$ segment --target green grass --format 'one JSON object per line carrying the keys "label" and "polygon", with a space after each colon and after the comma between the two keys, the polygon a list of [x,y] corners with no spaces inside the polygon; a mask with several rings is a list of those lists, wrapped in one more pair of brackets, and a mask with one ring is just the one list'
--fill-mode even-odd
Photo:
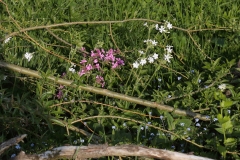
{"label": "green grass", "polygon": [[[93,137],[84,136],[83,132],[72,131],[71,127],[76,127],[99,136],[102,144],[106,142],[111,145],[122,144],[142,144],[150,147],[161,148],[187,153],[192,151],[196,155],[217,159],[239,159],[239,140],[239,78],[234,75],[239,57],[239,46],[240,34],[239,29],[240,5],[238,1],[218,0],[188,0],[184,1],[172,0],[91,0],[87,1],[67,0],[36,1],[28,0],[23,1],[9,0],[4,3],[0,1],[0,42],[0,60],[23,67],[39,71],[43,79],[38,79],[2,68],[0,72],[0,143],[20,134],[28,134],[27,139],[19,145],[27,153],[40,153],[50,148],[68,144],[74,145],[77,139],[77,145],[88,145],[88,143],[95,143]],[[209,116],[211,120],[196,122],[195,118],[182,116],[142,105],[137,104],[66,86],[61,90],[59,85],[48,80],[48,75],[73,80],[76,85],[102,87],[95,81],[95,77],[100,74],[106,82],[104,89],[154,102],[171,106],[177,109],[196,111],[201,114]],[[81,77],[68,71],[72,63],[76,63],[76,72],[83,68],[79,62],[84,59],[91,61],[90,52],[96,48],[102,48],[106,51],[112,48],[119,49],[119,53],[116,57],[124,59],[125,65],[120,68],[111,69],[111,64],[102,63],[102,72],[94,71]],[[137,69],[133,67],[133,63],[138,59],[144,58],[156,52],[160,58],[153,63],[141,66]],[[163,34],[155,30],[155,23],[160,25],[167,21],[174,25],[170,33]],[[164,61],[165,45],[173,45],[171,64]],[[20,151],[13,147],[3,154],[1,158],[7,158]],[[159,44],[151,49],[143,41],[148,39],[156,40]],[[28,62],[24,57],[25,52],[34,53],[32,59]],[[223,93],[217,88],[222,83],[227,84],[227,89]],[[60,89],[63,93],[63,97],[59,100],[56,96]],[[3,41],[9,36],[13,37],[7,44]],[[146,51],[146,55],[140,55],[138,50]],[[85,53],[81,51],[81,47],[87,48]],[[143,26],[144,22],[148,23],[149,28]],[[213,119],[218,117],[219,121],[214,122]],[[227,92],[231,92],[231,96],[227,96]],[[82,144],[79,139],[85,139]],[[114,131],[111,126],[117,127]],[[51,25],[66,23],[63,25]],[[159,116],[165,116],[161,120]],[[67,74],[62,77],[63,72]],[[197,122],[201,126],[196,126]]]}

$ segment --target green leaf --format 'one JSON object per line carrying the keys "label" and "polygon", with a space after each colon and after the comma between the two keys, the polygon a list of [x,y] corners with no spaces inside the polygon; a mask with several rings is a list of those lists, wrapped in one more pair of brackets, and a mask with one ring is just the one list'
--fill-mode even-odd
{"label": "green leaf", "polygon": [[224,134],[224,132],[223,128],[216,128],[214,129],[220,133],[220,134]]}
{"label": "green leaf", "polygon": [[228,108],[232,106],[233,105],[233,101],[229,100],[224,100],[226,101],[222,101],[220,104],[220,106],[224,108]]}
{"label": "green leaf", "polygon": [[221,155],[225,158],[226,157],[226,153],[227,151],[225,147],[220,145],[219,146],[218,144],[217,149]]}
{"label": "green leaf", "polygon": [[238,141],[234,138],[228,138],[224,141],[224,145],[227,146],[234,146],[237,142]]}
{"label": "green leaf", "polygon": [[173,117],[169,114],[170,113],[165,112],[165,116],[167,120],[168,126],[168,130],[174,130],[175,128],[175,123],[173,123],[174,121]]}

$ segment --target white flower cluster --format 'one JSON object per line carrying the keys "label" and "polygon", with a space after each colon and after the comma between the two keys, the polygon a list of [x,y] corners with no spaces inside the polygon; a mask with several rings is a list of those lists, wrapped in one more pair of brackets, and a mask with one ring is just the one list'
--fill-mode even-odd
{"label": "white flower cluster", "polygon": [[148,60],[149,63],[153,63],[154,61],[154,60],[158,59],[158,54],[154,53],[154,54],[147,57],[148,58],[143,58],[138,61],[135,61],[133,64],[133,68],[138,68],[140,64],[141,66],[142,64],[142,66],[146,64]]}
{"label": "white flower cluster", "polygon": [[165,21],[164,25],[161,25],[160,28],[158,24],[155,25],[155,29],[158,30],[159,30],[160,33],[171,33],[168,31],[172,29],[172,24],[167,21]]}
{"label": "white flower cluster", "polygon": [[71,63],[71,67],[69,69],[70,72],[75,73],[76,72],[75,69],[76,65],[73,63]]}
{"label": "white flower cluster", "polygon": [[147,43],[149,46],[149,44],[155,46],[156,46],[158,42],[154,40],[148,39],[143,41],[145,42],[143,43]]}
{"label": "white flower cluster", "polygon": [[219,89],[223,92],[224,92],[226,88],[226,84],[222,84],[218,86]]}

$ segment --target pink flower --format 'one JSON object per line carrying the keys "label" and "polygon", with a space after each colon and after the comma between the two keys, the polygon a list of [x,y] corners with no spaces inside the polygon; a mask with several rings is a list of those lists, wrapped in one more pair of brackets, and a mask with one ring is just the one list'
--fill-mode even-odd
{"label": "pink flower", "polygon": [[82,61],[81,59],[80,64],[83,64],[87,62],[85,59],[83,60]]}
{"label": "pink flower", "polygon": [[91,66],[93,65],[89,64],[87,65],[86,66],[86,70],[89,71],[94,68]]}
{"label": "pink flower", "polygon": [[96,67],[99,71],[100,70],[100,66],[98,62],[95,66],[95,69]]}
{"label": "pink flower", "polygon": [[98,59],[94,59],[94,63],[98,63]]}
{"label": "pink flower", "polygon": [[82,69],[82,70],[78,72],[79,76],[81,76],[85,74],[86,74],[86,70]]}
{"label": "pink flower", "polygon": [[81,51],[85,51],[85,47],[83,47],[82,46]]}
{"label": "pink flower", "polygon": [[61,99],[63,95],[63,94],[62,90],[59,90],[56,96],[57,96],[58,99]]}
{"label": "pink flower", "polygon": [[118,67],[118,63],[116,62],[114,63],[112,63],[112,68],[114,69]]}
{"label": "pink flower", "polygon": [[120,58],[116,58],[116,60],[119,66],[120,65],[124,65],[124,61]]}
{"label": "pink flower", "polygon": [[104,78],[101,76],[97,75],[96,78],[96,83],[103,85],[101,86],[104,87],[105,83]]}

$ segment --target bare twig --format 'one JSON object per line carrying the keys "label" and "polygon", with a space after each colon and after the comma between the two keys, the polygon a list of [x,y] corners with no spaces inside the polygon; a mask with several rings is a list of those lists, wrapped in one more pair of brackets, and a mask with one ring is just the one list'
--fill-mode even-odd
{"label": "bare twig", "polygon": [[[75,84],[73,84],[73,81],[63,79],[52,76],[51,76],[46,77],[46,78],[55,82],[56,83],[64,85],[69,86],[90,92],[106,96],[114,98],[119,99],[138,104],[149,107],[155,108],[166,111],[175,113],[176,114],[184,116],[188,116],[196,118],[198,118],[201,120],[206,121],[210,121],[209,116],[199,114],[188,110],[184,110],[176,109],[172,107],[167,105],[159,104],[158,103],[149,101],[134,97],[125,95],[126,94],[122,94],[104,89],[99,88],[86,85],[85,86],[83,85],[79,86]],[[39,72],[15,65],[0,61],[0,67],[4,67],[20,73],[28,75],[34,77],[38,78],[42,78],[42,77]]]}
{"label": "bare twig", "polygon": [[11,139],[7,141],[2,143],[0,146],[0,155],[6,150],[10,147],[17,144],[24,139],[27,135],[25,134],[18,136]]}

